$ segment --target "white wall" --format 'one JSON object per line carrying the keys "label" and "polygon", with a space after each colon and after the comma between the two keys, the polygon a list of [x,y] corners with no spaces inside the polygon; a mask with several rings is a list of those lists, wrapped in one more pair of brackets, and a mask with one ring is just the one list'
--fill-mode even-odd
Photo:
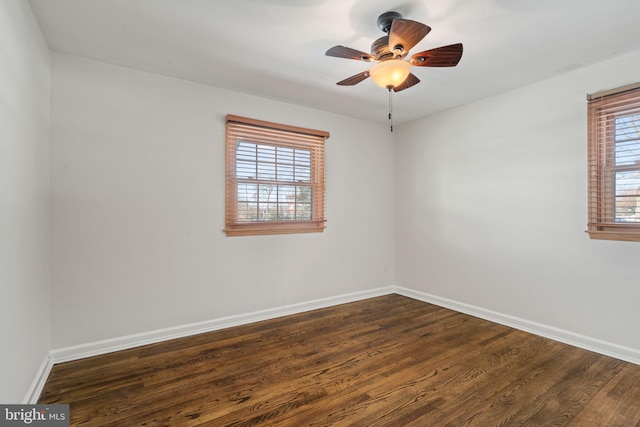
{"label": "white wall", "polygon": [[404,125],[398,129],[396,144],[396,211],[397,285],[483,312],[494,312],[506,318],[513,316],[532,326],[549,331],[556,329],[578,340],[629,350],[630,358],[640,356],[640,309],[640,243],[590,240],[585,232],[587,216],[586,149],[586,93],[637,82],[640,57],[639,53],[618,58]]}
{"label": "white wall", "polygon": [[27,2],[19,0],[0,1],[0,338],[0,403],[18,403],[22,402],[38,369],[41,365],[49,348],[49,141],[50,74],[49,52]]}
{"label": "white wall", "polygon": [[[393,204],[386,202],[393,198],[393,139],[387,127],[329,113],[230,92],[190,82],[155,75],[62,54],[52,54],[51,166],[52,184],[52,345],[54,349],[262,310],[393,285],[395,281]],[[226,237],[224,233],[224,118],[227,113],[330,131],[326,151],[328,228],[320,234],[249,237]]]}

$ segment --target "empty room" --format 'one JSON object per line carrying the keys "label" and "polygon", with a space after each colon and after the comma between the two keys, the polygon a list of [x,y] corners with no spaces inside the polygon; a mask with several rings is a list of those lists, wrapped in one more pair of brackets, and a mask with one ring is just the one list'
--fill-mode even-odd
{"label": "empty room", "polygon": [[58,416],[63,425],[105,426],[286,425],[428,426],[491,425],[639,426],[640,422],[640,30],[640,2],[633,0],[422,0],[2,0],[0,14],[0,425],[25,424],[28,416]]}

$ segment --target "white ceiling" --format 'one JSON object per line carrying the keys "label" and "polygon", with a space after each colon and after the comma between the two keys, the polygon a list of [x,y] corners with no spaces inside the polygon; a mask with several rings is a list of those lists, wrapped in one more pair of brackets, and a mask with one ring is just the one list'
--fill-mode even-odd
{"label": "white ceiling", "polygon": [[387,121],[388,97],[386,90],[378,87],[369,79],[353,87],[339,87],[336,82],[365,70],[372,64],[325,56],[325,50],[337,44],[368,52],[373,41],[384,34],[375,26],[378,15],[391,10],[399,12],[406,18],[427,24],[433,29],[410,53],[458,42],[464,43],[464,55],[456,68],[414,67],[413,73],[421,79],[420,84],[394,95],[394,121],[400,123],[460,105],[640,49],[640,0],[252,0],[29,0],[51,49],[146,71],[203,83],[221,88],[334,112],[382,123]]}

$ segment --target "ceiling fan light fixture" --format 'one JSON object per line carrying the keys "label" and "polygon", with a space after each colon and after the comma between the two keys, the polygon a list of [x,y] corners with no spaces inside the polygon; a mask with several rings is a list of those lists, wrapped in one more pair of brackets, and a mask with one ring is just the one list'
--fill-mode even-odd
{"label": "ceiling fan light fixture", "polygon": [[387,89],[394,88],[402,84],[407,78],[410,73],[411,68],[411,64],[407,61],[396,59],[390,59],[381,62],[372,67],[369,73],[374,82],[379,86]]}

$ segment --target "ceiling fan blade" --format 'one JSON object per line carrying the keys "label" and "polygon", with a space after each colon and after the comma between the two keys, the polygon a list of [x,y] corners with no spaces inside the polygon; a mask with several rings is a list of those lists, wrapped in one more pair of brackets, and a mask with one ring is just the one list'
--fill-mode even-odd
{"label": "ceiling fan blade", "polygon": [[366,79],[370,76],[369,71],[365,71],[363,72],[355,75],[341,81],[337,83],[337,85],[346,86],[354,85],[357,84]]}
{"label": "ceiling fan blade", "polygon": [[461,58],[463,51],[463,44],[458,43],[425,51],[412,55],[409,62],[415,66],[444,67],[452,67],[457,65]]}
{"label": "ceiling fan blade", "polygon": [[419,83],[420,81],[414,74],[410,73],[406,80],[401,84],[394,88],[394,92],[398,92],[413,86]]}
{"label": "ceiling fan blade", "polygon": [[389,50],[394,51],[396,47],[400,47],[405,54],[426,36],[431,30],[429,26],[415,21],[403,19],[394,19],[389,32]]}
{"label": "ceiling fan blade", "polygon": [[373,56],[364,52],[343,46],[338,45],[331,48],[327,50],[326,55],[329,56],[341,58],[358,60],[367,61],[367,62],[375,59]]}

